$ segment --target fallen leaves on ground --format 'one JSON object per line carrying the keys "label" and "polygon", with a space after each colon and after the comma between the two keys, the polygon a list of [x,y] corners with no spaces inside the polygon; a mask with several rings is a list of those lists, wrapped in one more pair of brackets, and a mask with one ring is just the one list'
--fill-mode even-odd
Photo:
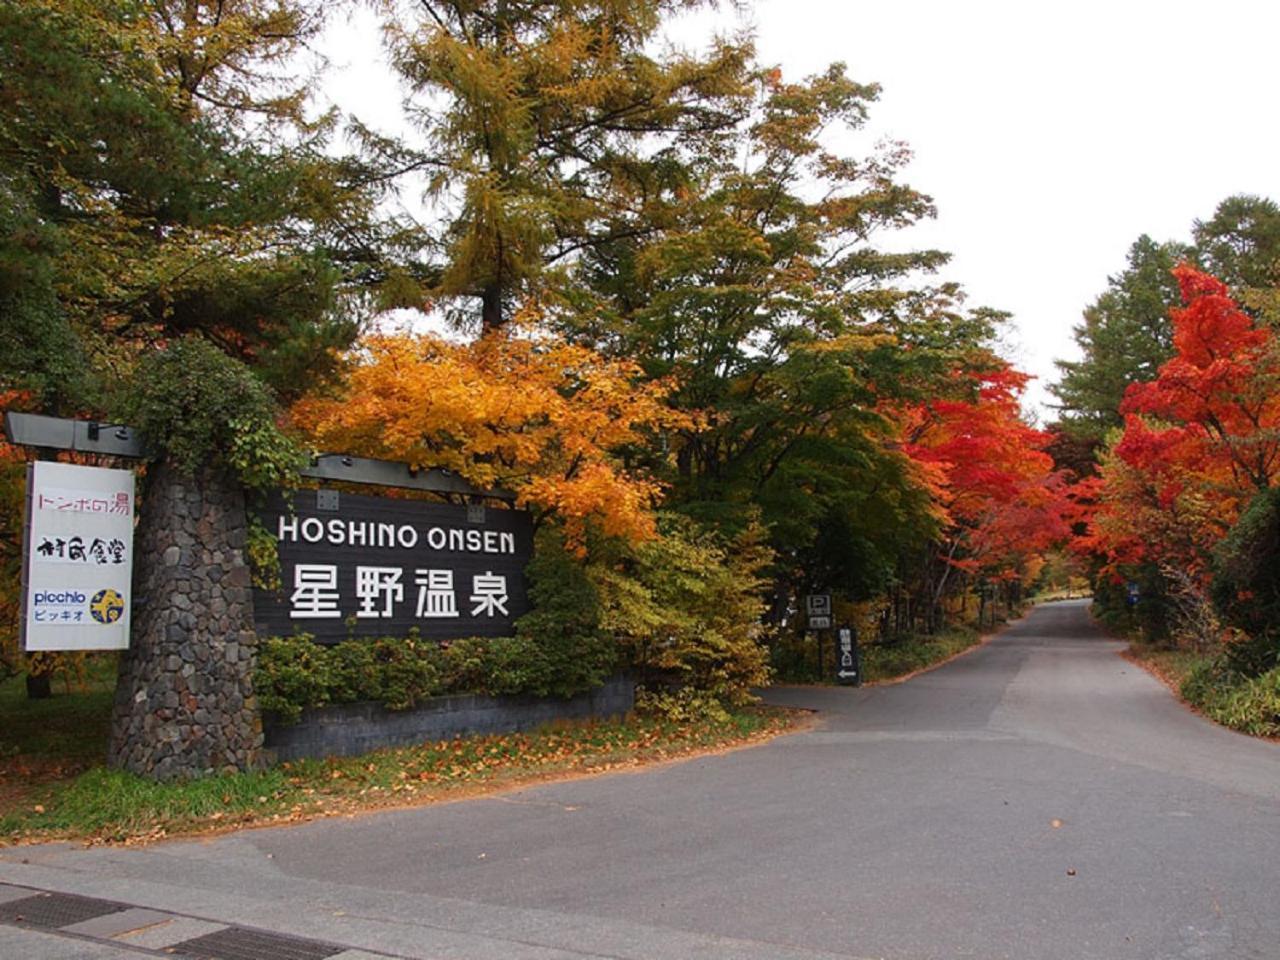
{"label": "fallen leaves on ground", "polygon": [[[562,724],[531,732],[454,739],[379,751],[356,757],[286,762],[266,774],[243,774],[223,779],[215,786],[208,781],[156,785],[117,772],[89,771],[93,784],[71,780],[54,789],[39,807],[0,811],[0,845],[54,839],[83,839],[90,843],[144,843],[172,835],[224,831],[250,825],[287,824],[387,807],[415,805],[484,793],[525,783],[613,771],[761,742],[804,722],[805,713],[760,707],[731,715],[727,721],[682,723],[643,717],[619,721]],[[91,813],[80,812],[71,795],[95,792]],[[103,816],[102,807],[120,811]]]}

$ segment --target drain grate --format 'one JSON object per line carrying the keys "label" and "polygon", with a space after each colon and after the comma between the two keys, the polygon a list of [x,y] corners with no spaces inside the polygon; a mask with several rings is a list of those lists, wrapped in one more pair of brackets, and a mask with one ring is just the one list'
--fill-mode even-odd
{"label": "drain grate", "polygon": [[65,894],[45,893],[6,903],[0,905],[0,923],[11,924],[22,924],[45,928],[56,929],[118,912],[124,908],[119,904],[107,901]]}
{"label": "drain grate", "polygon": [[234,927],[222,930],[176,944],[168,948],[168,952],[195,960],[325,960],[343,951],[347,948],[304,939]]}

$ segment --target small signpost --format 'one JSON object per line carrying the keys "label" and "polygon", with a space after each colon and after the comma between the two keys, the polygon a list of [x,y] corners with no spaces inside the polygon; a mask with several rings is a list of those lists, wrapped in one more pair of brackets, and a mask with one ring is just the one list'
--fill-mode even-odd
{"label": "small signpost", "polygon": [[24,650],[30,651],[128,649],[129,641],[135,502],[134,476],[131,470],[109,469],[39,460],[28,466],[26,544],[21,625]]}
{"label": "small signpost", "polygon": [[1131,581],[1127,583],[1127,592],[1126,599],[1127,605],[1131,607],[1136,606],[1140,599],[1140,588],[1138,583]]}
{"label": "small signpost", "polygon": [[808,622],[808,629],[813,630],[830,629],[832,625],[832,612],[831,595],[810,595],[806,597],[806,611]]}
{"label": "small signpost", "polygon": [[838,664],[836,676],[839,683],[846,685],[861,686],[862,682],[861,669],[861,659],[856,637],[853,628],[847,625],[843,625],[837,630]]}

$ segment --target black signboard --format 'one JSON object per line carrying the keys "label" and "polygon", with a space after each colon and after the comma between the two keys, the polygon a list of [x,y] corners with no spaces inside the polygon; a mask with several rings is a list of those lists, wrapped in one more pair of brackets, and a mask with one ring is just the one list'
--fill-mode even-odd
{"label": "black signboard", "polygon": [[529,611],[524,571],[532,552],[532,522],[526,511],[490,509],[341,493],[297,491],[291,510],[281,498],[260,512],[261,521],[277,539],[283,589],[273,592],[255,588],[255,620],[260,636],[311,633],[319,642],[332,643],[354,637],[405,636],[413,627],[424,637],[438,639],[510,636],[516,619]]}
{"label": "black signboard", "polygon": [[837,630],[837,669],[836,676],[839,683],[848,685],[861,686],[862,682],[861,673],[861,656],[856,636],[853,629],[845,624]]}

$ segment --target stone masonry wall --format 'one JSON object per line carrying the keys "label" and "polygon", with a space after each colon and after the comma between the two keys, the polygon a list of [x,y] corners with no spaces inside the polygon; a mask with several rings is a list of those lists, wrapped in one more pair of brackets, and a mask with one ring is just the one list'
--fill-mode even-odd
{"label": "stone masonry wall", "polygon": [[250,573],[245,557],[246,520],[243,495],[237,485],[211,470],[191,481],[162,463],[152,468],[136,539],[131,645],[122,658],[116,693],[109,757],[109,765],[162,781],[258,767],[264,738],[252,683],[256,653]]}
{"label": "stone masonry wall", "polygon": [[267,717],[266,744],[268,753],[281,762],[305,757],[352,756],[387,747],[408,745],[463,736],[496,734],[533,729],[543,724],[572,719],[603,718],[627,715],[635,706],[635,682],[625,678],[614,678],[598,688],[569,699],[510,696],[451,695],[432,698],[404,711],[390,711],[375,703],[341,704],[306,710],[297,724],[272,723],[272,717]]}

